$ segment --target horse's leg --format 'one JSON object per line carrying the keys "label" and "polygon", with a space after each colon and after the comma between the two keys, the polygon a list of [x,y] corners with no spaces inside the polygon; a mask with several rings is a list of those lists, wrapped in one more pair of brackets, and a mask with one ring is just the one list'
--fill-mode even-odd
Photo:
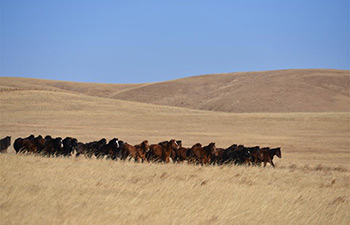
{"label": "horse's leg", "polygon": [[275,168],[275,166],[272,160],[270,160],[270,164]]}
{"label": "horse's leg", "polygon": [[125,161],[127,159],[128,155],[127,151],[122,151],[121,154],[121,160]]}
{"label": "horse's leg", "polygon": [[264,163],[264,167],[266,167],[267,162],[265,160]]}
{"label": "horse's leg", "polygon": [[139,161],[139,157],[137,152],[135,152],[135,154],[133,156],[135,163]]}
{"label": "horse's leg", "polygon": [[187,162],[189,165],[191,162],[191,157],[188,157]]}
{"label": "horse's leg", "polygon": [[258,160],[257,160],[256,164],[259,166],[261,166],[262,165],[262,161]]}

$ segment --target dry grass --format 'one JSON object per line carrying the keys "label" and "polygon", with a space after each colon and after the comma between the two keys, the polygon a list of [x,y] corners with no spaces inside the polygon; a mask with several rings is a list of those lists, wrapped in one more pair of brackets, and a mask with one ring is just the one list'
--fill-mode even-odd
{"label": "dry grass", "polygon": [[255,112],[350,112],[350,70],[312,69],[301,69],[299,70],[284,70],[204,75],[163,82],[139,84],[105,84],[87,83],[67,82],[46,80],[15,78],[0,78],[0,89],[20,88],[40,90],[67,91],[95,96],[162,105],[174,106],[195,109],[217,111],[246,113]]}
{"label": "dry grass", "polygon": [[10,135],[14,138],[21,136],[27,136],[32,133],[36,135],[71,136],[76,137],[82,141],[96,140],[104,137],[108,139],[116,137],[134,144],[146,139],[154,143],[173,138],[182,139],[185,146],[190,146],[196,142],[207,143],[215,141],[218,147],[226,147],[234,143],[250,146],[260,145],[261,146],[282,147],[283,162],[315,165],[320,164],[328,166],[349,166],[350,156],[349,157],[350,141],[349,113],[244,113],[240,114],[203,111],[138,103],[60,92],[38,91],[13,91],[1,93],[0,112],[1,118],[0,123],[1,127],[0,136]]}
{"label": "dry grass", "polygon": [[[81,158],[47,158],[13,154],[12,146],[6,154],[0,155],[0,224],[184,224],[348,224],[349,218],[350,124],[350,112],[300,113],[234,113],[214,112],[155,105],[90,96],[96,92],[93,88],[83,94],[65,90],[58,84],[51,90],[52,82],[42,84],[36,80],[36,89],[26,82],[11,86],[1,83],[0,102],[0,137],[11,135],[13,139],[31,134],[77,137],[81,142],[116,137],[134,144],[146,139],[153,143],[173,138],[182,139],[185,147],[197,142],[208,143],[214,140],[220,148],[235,143],[249,145],[282,147],[282,159],[275,159],[276,168],[216,167],[201,167],[184,164],[176,165],[140,164]],[[136,85],[132,87],[121,85],[124,91],[140,88]],[[108,94],[108,88],[101,85],[99,93]],[[51,86],[43,91],[44,85]]]}
{"label": "dry grass", "polygon": [[275,169],[269,168],[223,167],[202,167],[183,164],[178,165],[140,164],[81,158],[77,159],[49,158],[3,154],[0,158],[1,169],[0,173],[1,189],[0,196],[1,224],[298,224],[338,224],[349,224],[349,172],[342,170],[317,167],[298,167],[294,166]]}
{"label": "dry grass", "polygon": [[274,71],[253,72],[218,74],[199,76],[153,84],[139,87],[115,94],[113,98],[163,105],[177,106],[195,109],[230,112],[329,112],[339,112],[350,111],[350,73],[346,70],[278,70]]}

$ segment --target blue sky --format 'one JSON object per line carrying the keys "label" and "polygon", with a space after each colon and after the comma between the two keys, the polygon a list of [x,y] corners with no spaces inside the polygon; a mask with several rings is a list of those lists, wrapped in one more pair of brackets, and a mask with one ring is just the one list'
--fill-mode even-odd
{"label": "blue sky", "polygon": [[202,74],[299,68],[324,68],[349,69],[349,0],[265,0],[209,1],[201,0],[153,1],[71,0],[1,0],[1,76],[14,76],[76,81],[116,83],[135,83],[161,81]]}

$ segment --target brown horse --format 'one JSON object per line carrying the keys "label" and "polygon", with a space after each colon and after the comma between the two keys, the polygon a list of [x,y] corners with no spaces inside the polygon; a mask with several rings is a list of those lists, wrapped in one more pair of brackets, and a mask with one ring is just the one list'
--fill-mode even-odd
{"label": "brown horse", "polygon": [[[32,135],[26,138],[22,139],[19,138],[15,140],[18,142],[16,144],[20,143],[20,148],[18,152],[25,153],[37,153],[38,151],[38,147],[37,147],[34,135]],[[15,148],[16,152],[18,151]]]}
{"label": "brown horse", "polygon": [[274,167],[275,167],[274,163],[273,162],[273,158],[275,155],[280,158],[282,157],[281,153],[281,149],[279,148],[270,149],[268,148],[264,148],[260,150],[261,152],[261,158],[263,159],[260,161],[264,163],[264,167],[266,167],[266,164],[269,163]]}
{"label": "brown horse", "polygon": [[[17,153],[23,153],[27,151],[28,151],[27,147],[33,147],[31,146],[27,146],[29,145],[27,141],[25,140],[34,140],[35,136],[33,135],[31,135],[25,138],[17,138],[14,143],[13,145],[16,152]],[[24,144],[26,141],[26,145]]]}
{"label": "brown horse", "polygon": [[140,144],[133,146],[125,142],[121,149],[121,159],[124,160],[128,157],[134,158],[135,162],[141,162],[146,161],[146,154],[149,150],[149,145],[147,139]]}
{"label": "brown horse", "polygon": [[195,144],[195,146],[194,144],[190,150],[189,157],[189,162],[194,162],[201,165],[209,163],[212,157],[217,157],[218,155],[218,153],[215,146],[215,143],[211,143],[208,145],[204,147],[199,143]]}
{"label": "brown horse", "polygon": [[175,154],[173,158],[174,162],[181,162],[188,159],[188,155],[189,155],[190,148],[179,147],[176,151],[175,149]]}
{"label": "brown horse", "polygon": [[150,161],[158,161],[162,162],[169,163],[170,159],[170,156],[174,157],[175,152],[179,147],[178,143],[173,139],[169,141],[160,142],[159,144],[153,144],[150,146],[150,150],[151,151],[147,152],[147,160]]}
{"label": "brown horse", "polygon": [[42,151],[45,147],[45,140],[40,134],[39,136],[35,137],[33,141],[34,141],[34,142],[37,147],[37,153],[42,153]]}

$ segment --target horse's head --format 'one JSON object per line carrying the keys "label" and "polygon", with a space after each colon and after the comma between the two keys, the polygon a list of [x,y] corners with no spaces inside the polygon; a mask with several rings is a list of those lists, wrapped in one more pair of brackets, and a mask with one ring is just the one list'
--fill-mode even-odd
{"label": "horse's head", "polygon": [[123,147],[124,143],[124,142],[120,140],[116,141],[118,142],[118,146],[120,146],[117,148],[121,149]]}
{"label": "horse's head", "polygon": [[150,148],[150,147],[147,140],[145,140],[141,143],[142,149],[144,152],[148,152]]}
{"label": "horse's head", "polygon": [[114,147],[119,148],[120,146],[119,145],[118,138],[114,138],[110,140],[108,144],[108,145],[112,145]]}
{"label": "horse's head", "polygon": [[176,142],[178,145],[180,149],[182,146],[182,141],[181,140],[177,140]]}
{"label": "horse's head", "polygon": [[209,148],[210,152],[211,155],[217,157],[218,155],[218,151],[217,150],[214,142],[213,142],[209,144]]}
{"label": "horse's head", "polygon": [[102,138],[99,142],[99,144],[101,144],[105,145],[107,142],[105,138]]}
{"label": "horse's head", "polygon": [[173,139],[171,141],[170,139],[169,145],[172,150],[176,150],[179,149],[179,146],[177,142]]}
{"label": "horse's head", "polygon": [[276,148],[274,150],[277,157],[281,158],[282,156],[281,155],[281,151],[280,147]]}
{"label": "horse's head", "polygon": [[49,140],[53,138],[49,135],[46,135],[44,139],[47,140]]}
{"label": "horse's head", "polygon": [[78,141],[76,138],[72,138],[71,143],[73,149],[77,149]]}

